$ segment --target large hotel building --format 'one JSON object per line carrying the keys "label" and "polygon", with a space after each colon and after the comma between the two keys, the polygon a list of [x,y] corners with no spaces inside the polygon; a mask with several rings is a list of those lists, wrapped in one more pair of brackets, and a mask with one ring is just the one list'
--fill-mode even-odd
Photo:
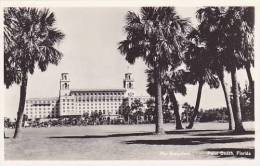
{"label": "large hotel building", "polygon": [[34,98],[26,100],[25,109],[25,114],[28,118],[33,120],[39,118],[51,118],[66,117],[78,115],[82,115],[86,113],[90,114],[95,112],[101,114],[105,118],[109,117],[110,119],[118,117],[120,112],[126,107],[125,103],[130,104],[135,99],[139,99],[144,103],[151,97],[145,96],[135,96],[134,89],[134,81],[131,73],[126,73],[123,82],[123,89],[70,89],[70,81],[68,73],[62,73],[61,76],[60,82],[59,97],[49,98]]}

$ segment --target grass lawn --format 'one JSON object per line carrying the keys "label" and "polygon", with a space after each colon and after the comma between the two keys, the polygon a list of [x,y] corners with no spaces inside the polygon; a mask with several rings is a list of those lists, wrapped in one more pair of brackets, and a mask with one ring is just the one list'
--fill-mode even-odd
{"label": "grass lawn", "polygon": [[23,129],[22,137],[18,139],[12,139],[14,129],[9,129],[5,130],[7,137],[4,142],[5,160],[94,160],[131,160],[135,159],[148,160],[179,159],[215,159],[222,158],[229,159],[240,158],[238,159],[252,158],[254,154],[254,122],[243,123],[248,132],[242,135],[235,135],[227,131],[228,123],[195,123],[194,129],[188,131],[187,129],[176,131],[174,124],[165,124],[164,128],[167,131],[165,135],[154,135],[154,125],[109,125],[97,126],[75,127],[30,128]]}

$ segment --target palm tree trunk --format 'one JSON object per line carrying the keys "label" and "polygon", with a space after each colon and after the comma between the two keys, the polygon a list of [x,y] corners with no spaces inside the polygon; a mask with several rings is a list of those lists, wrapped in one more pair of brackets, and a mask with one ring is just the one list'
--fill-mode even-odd
{"label": "palm tree trunk", "polygon": [[179,108],[177,100],[175,95],[174,92],[170,92],[170,95],[169,93],[171,100],[172,104],[173,102],[174,113],[176,120],[176,130],[183,129],[181,121],[179,112]]}
{"label": "palm tree trunk", "polygon": [[248,64],[245,66],[249,82],[249,86],[251,94],[250,99],[250,101],[254,109],[254,83],[251,73],[250,68],[250,64]]}
{"label": "palm tree trunk", "polygon": [[158,105],[157,107],[158,103],[158,100],[157,102],[158,98],[156,96],[155,99],[155,106],[154,110],[155,108],[154,112],[154,116],[153,114],[154,118],[153,117],[156,129],[155,131],[158,131],[159,130],[158,121]]}
{"label": "palm tree trunk", "polygon": [[232,109],[230,100],[226,86],[224,80],[224,76],[219,76],[219,79],[221,83],[223,90],[226,103],[228,112],[229,112],[229,130],[233,130],[234,124],[234,118]]}
{"label": "palm tree trunk", "polygon": [[240,104],[238,93],[238,86],[236,72],[237,70],[235,66],[234,66],[231,71],[232,87],[233,97],[234,107],[233,111],[234,115],[235,127],[235,132],[237,133],[241,133],[245,132],[242,122],[242,118]]}
{"label": "palm tree trunk", "polygon": [[197,115],[199,111],[199,108],[201,96],[203,85],[204,84],[201,80],[199,83],[199,84],[197,96],[196,103],[193,114],[192,115],[190,119],[189,124],[186,128],[189,129],[193,128],[194,122]]}
{"label": "palm tree trunk", "polygon": [[18,138],[20,135],[20,131],[22,126],[23,116],[24,109],[26,97],[27,83],[28,79],[27,74],[28,73],[24,72],[22,74],[22,83],[20,87],[20,95],[19,106],[17,114],[17,118],[16,122],[15,131],[13,138]]}
{"label": "palm tree trunk", "polygon": [[157,115],[156,130],[156,134],[164,134],[163,123],[163,115],[162,104],[162,100],[161,83],[161,74],[159,69],[157,67],[156,73],[157,77],[156,75],[155,79],[157,90],[156,97],[157,105],[156,103]]}
{"label": "palm tree trunk", "polygon": [[251,92],[255,92],[253,91],[254,89],[254,83],[250,69],[250,64],[248,64],[245,66],[248,78],[250,88]]}

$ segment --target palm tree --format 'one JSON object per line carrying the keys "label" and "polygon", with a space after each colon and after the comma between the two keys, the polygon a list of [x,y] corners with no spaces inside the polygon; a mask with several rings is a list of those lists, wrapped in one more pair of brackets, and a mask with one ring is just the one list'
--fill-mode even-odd
{"label": "palm tree", "polygon": [[19,106],[17,114],[16,126],[14,136],[14,138],[17,138],[20,132],[22,121],[26,96],[27,85],[28,79],[28,74],[34,74],[35,65],[37,65],[41,71],[45,71],[49,63],[57,65],[62,57],[62,53],[55,48],[55,44],[60,42],[64,38],[64,34],[58,30],[54,27],[55,19],[54,14],[47,9],[27,8],[5,8],[4,13],[4,83],[8,89],[13,83],[20,84],[20,95]]}
{"label": "palm tree", "polygon": [[164,134],[163,124],[162,101],[161,75],[167,70],[169,64],[174,64],[180,61],[181,54],[185,39],[184,40],[184,36],[189,27],[189,22],[185,19],[180,18],[173,7],[142,7],[140,11],[140,16],[133,12],[129,11],[126,16],[126,25],[124,29],[127,34],[126,40],[121,41],[119,44],[119,49],[121,54],[125,55],[126,59],[129,63],[133,64],[137,58],[142,58],[149,69],[153,69],[155,72],[154,76],[156,84],[156,98],[155,96],[157,114],[156,131],[157,134]]}
{"label": "palm tree", "polygon": [[[177,64],[176,66],[172,66],[167,72],[166,71],[162,77],[162,96],[164,96],[164,102],[166,105],[170,104],[173,108],[176,121],[176,129],[183,129],[179,112],[179,105],[175,95],[175,93],[179,93],[183,95],[186,95],[186,89],[184,81],[182,78],[184,77],[184,70],[180,69],[177,68],[179,67]],[[152,76],[153,76],[154,72],[153,70],[146,70],[146,72],[148,76],[147,83],[148,81],[147,87],[147,91],[151,96],[155,96],[156,93],[155,88],[156,87],[154,79]]]}
{"label": "palm tree", "polygon": [[243,133],[245,130],[242,123],[242,120],[240,104],[238,91],[237,70],[245,66],[245,64],[251,63],[253,59],[253,23],[249,21],[244,21],[246,16],[245,11],[249,8],[237,7],[230,7],[225,9],[223,13],[220,21],[219,28],[223,34],[220,37],[220,47],[222,48],[221,53],[221,57],[225,63],[226,70],[230,72],[232,81],[232,87],[234,106],[233,110],[235,123],[235,132],[239,133]]}
{"label": "palm tree", "polygon": [[187,49],[184,61],[189,72],[187,72],[186,77],[186,81],[191,84],[197,84],[198,82],[198,89],[196,102],[195,107],[188,126],[186,128],[190,129],[193,127],[195,119],[197,116],[199,112],[199,108],[202,91],[203,86],[206,82],[210,87],[211,88],[218,88],[219,84],[217,77],[214,74],[211,68],[211,62],[212,60],[210,56],[209,57],[209,52],[203,43],[201,43],[200,38],[200,32],[195,29],[189,33],[191,34],[187,37],[192,41],[188,44]]}
{"label": "palm tree", "polygon": [[228,113],[229,117],[229,130],[233,130],[233,129],[235,125],[233,111],[231,104],[230,97],[229,99],[230,94],[228,92],[226,84],[224,80],[224,68],[222,67],[223,68],[219,68],[221,69],[216,71],[222,87],[226,103]]}
{"label": "palm tree", "polygon": [[249,82],[249,86],[251,91],[251,93],[253,93],[252,97],[254,98],[254,80],[253,80],[250,68],[253,66],[254,66],[254,28],[255,20],[254,22],[255,16],[254,7],[241,7],[236,9],[238,10],[238,11],[241,16],[240,17],[239,21],[242,22],[239,24],[243,25],[243,28],[239,29],[242,31],[243,35],[242,45],[244,46],[243,49],[245,51],[244,54],[246,54],[244,63],[244,67],[246,70]]}
{"label": "palm tree", "polygon": [[242,45],[244,46],[243,49],[244,50],[243,53],[246,54],[243,64],[243,66],[246,70],[247,75],[248,77],[250,93],[250,101],[254,108],[254,81],[252,77],[251,70],[252,67],[254,67],[254,21],[254,15],[255,17],[254,7],[243,7],[239,8],[238,9],[238,10],[241,16],[241,20],[240,18],[241,23],[239,24],[243,25],[243,28],[239,29],[242,31],[243,35]]}
{"label": "palm tree", "polygon": [[186,89],[185,84],[183,78],[185,73],[184,70],[180,69],[179,70],[172,68],[170,73],[166,74],[165,75],[164,79],[165,83],[166,95],[166,103],[168,103],[170,102],[173,107],[175,117],[176,121],[176,129],[183,129],[180,116],[179,110],[179,106],[175,93],[179,93],[183,95],[186,95]]}
{"label": "palm tree", "polygon": [[207,37],[215,40],[215,48],[215,56],[219,56],[216,59],[221,62],[222,66],[229,72],[231,73],[232,86],[233,100],[234,105],[233,110],[235,125],[235,132],[244,132],[244,128],[242,122],[240,103],[239,102],[238,85],[236,73],[239,68],[245,67],[247,72],[249,81],[251,85],[251,90],[253,93],[253,81],[250,70],[250,66],[253,65],[254,54],[253,53],[253,44],[254,16],[254,9],[249,7],[229,7],[227,8],[207,7],[199,10],[201,13],[201,18],[208,21],[208,32],[215,31],[216,37]]}
{"label": "palm tree", "polygon": [[229,112],[229,130],[232,130],[234,125],[234,119],[230,100],[228,92],[224,78],[225,74],[224,76],[225,67],[223,66],[223,62],[221,58],[219,58],[219,41],[218,41],[220,34],[221,33],[219,28],[218,28],[221,16],[221,8],[215,7],[205,7],[207,8],[202,8],[197,11],[197,17],[200,23],[198,26],[198,34],[202,43],[204,43],[205,47],[208,51],[209,55],[212,59],[212,63],[210,67],[214,73],[218,76],[220,82],[223,90],[226,103],[228,112]]}

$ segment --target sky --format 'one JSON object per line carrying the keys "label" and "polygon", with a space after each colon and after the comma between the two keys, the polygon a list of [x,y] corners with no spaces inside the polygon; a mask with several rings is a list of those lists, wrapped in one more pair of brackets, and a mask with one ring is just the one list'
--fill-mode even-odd
{"label": "sky", "polygon": [[[125,39],[126,35],[123,30],[125,23],[125,16],[128,10],[137,12],[140,8],[127,8],[93,7],[91,8],[49,8],[54,12],[57,21],[55,26],[65,34],[65,38],[57,47],[64,55],[58,66],[49,65],[47,71],[43,72],[35,70],[34,74],[29,76],[27,90],[27,98],[46,97],[58,97],[59,91],[59,80],[62,72],[68,72],[71,82],[70,89],[83,89],[123,88],[123,80],[125,72],[132,72],[135,82],[135,87],[136,95],[147,95],[146,90],[146,75],[144,72],[146,67],[140,58],[134,65],[129,65],[117,48],[119,42]],[[225,103],[222,89],[211,89],[206,85],[202,90],[201,108],[213,108],[225,106]],[[18,109],[20,88],[16,85],[14,85],[4,91],[4,108],[5,116],[14,119]],[[186,102],[194,106],[196,99],[198,85],[191,86],[187,85],[187,96],[176,95],[180,105]],[[196,8],[184,7],[177,7],[176,9],[179,15],[185,18],[189,18],[195,27],[197,23],[195,16]],[[245,71],[238,71],[239,80],[243,85],[247,80]],[[227,82],[230,86],[230,75],[227,75]]]}

